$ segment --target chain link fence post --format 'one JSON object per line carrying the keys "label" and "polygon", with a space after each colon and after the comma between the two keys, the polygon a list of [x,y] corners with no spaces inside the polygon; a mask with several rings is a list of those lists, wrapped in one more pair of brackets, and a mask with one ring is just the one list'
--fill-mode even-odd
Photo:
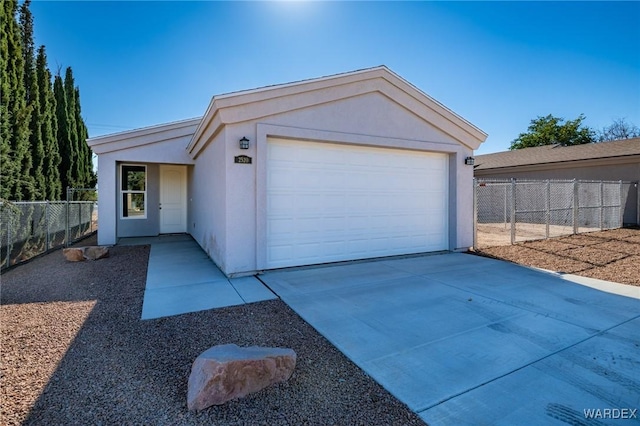
{"label": "chain link fence post", "polygon": [[579,224],[578,226],[579,212],[578,186],[578,182],[575,178],[573,181],[573,221],[572,219],[573,225],[573,234],[578,234]]}
{"label": "chain link fence post", "polygon": [[8,267],[12,264],[10,262],[13,245],[11,238],[12,238],[11,227],[12,229],[12,223],[13,221],[11,217],[7,222],[7,252],[6,267]]}
{"label": "chain link fence post", "polygon": [[66,190],[66,205],[65,203],[66,208],[65,213],[66,211],[65,218],[66,216],[65,225],[65,241],[64,243],[65,247],[69,247],[69,241],[70,233],[69,226],[70,220],[69,203],[70,191],[70,187],[67,187]]}
{"label": "chain link fence post", "polygon": [[477,235],[478,229],[477,231],[478,223],[478,207],[477,202],[478,196],[477,192],[478,192],[477,178],[474,178],[473,181],[473,249],[477,251]]}
{"label": "chain link fence post", "polygon": [[504,228],[506,231],[508,220],[508,185],[505,184],[504,187]]}
{"label": "chain link fence post", "polygon": [[624,221],[624,210],[623,201],[624,197],[623,190],[623,182],[621,179],[619,182],[619,219],[618,226],[620,229],[623,225]]}
{"label": "chain link fence post", "polygon": [[48,251],[50,247],[50,229],[49,224],[50,218],[49,214],[50,206],[49,202],[47,199],[45,206],[45,224],[46,228],[45,245],[45,251]]}
{"label": "chain link fence post", "polygon": [[545,231],[545,237],[547,240],[550,236],[550,219],[551,213],[550,215],[551,202],[550,185],[550,181],[551,180],[547,179],[546,183],[545,212],[545,224],[546,222]]}
{"label": "chain link fence post", "polygon": [[600,196],[599,223],[599,227],[601,231],[604,229],[604,211],[605,207],[604,190],[604,183],[601,181],[599,185],[600,191]]}
{"label": "chain link fence post", "polygon": [[511,221],[511,245],[515,244],[516,236],[516,179],[512,177],[511,182]]}

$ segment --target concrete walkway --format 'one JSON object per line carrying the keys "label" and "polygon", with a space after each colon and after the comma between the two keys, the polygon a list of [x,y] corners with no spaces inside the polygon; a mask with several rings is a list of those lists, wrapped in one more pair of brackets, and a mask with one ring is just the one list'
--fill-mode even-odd
{"label": "concrete walkway", "polygon": [[119,245],[131,245],[150,244],[151,248],[148,265],[147,276],[141,319],[151,319],[199,311],[278,298],[255,277],[247,277],[228,279],[189,235],[165,235],[157,237],[120,239]]}
{"label": "concrete walkway", "polygon": [[[606,424],[606,420],[587,420],[584,409],[640,409],[640,288],[631,289],[631,298],[606,292],[572,282],[555,275],[505,262],[464,254],[443,254],[311,268],[267,272],[260,278],[301,316],[372,377],[432,425]],[[621,285],[599,282],[610,290]]]}

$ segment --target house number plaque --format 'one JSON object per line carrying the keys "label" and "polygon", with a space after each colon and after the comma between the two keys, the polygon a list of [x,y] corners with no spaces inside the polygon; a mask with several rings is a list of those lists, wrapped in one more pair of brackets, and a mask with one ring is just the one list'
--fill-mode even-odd
{"label": "house number plaque", "polygon": [[248,156],[244,155],[234,156],[234,163],[243,164],[252,164],[252,158]]}

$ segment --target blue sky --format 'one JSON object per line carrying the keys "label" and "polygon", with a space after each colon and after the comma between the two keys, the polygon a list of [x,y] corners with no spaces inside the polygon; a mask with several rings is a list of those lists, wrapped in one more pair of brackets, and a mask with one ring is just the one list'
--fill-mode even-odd
{"label": "blue sky", "polygon": [[33,1],[31,8],[34,16],[36,45],[46,44],[51,72],[71,66],[80,91],[84,118],[91,137],[155,124],[201,116],[213,95],[334,74],[383,64],[490,135],[477,154],[504,151],[535,117],[550,114],[571,120],[584,113],[587,125],[600,129],[619,117],[640,126],[640,2],[206,2],[88,2]]}

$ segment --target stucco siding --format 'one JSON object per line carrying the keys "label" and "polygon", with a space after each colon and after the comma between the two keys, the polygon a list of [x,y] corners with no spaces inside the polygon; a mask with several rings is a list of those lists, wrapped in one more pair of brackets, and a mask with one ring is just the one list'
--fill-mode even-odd
{"label": "stucco siding", "polygon": [[322,130],[355,134],[371,135],[384,138],[399,138],[411,140],[458,144],[453,138],[380,93],[374,92],[321,105],[261,119],[260,122],[277,125],[294,126]]}
{"label": "stucco siding", "polygon": [[450,186],[451,198],[456,200],[450,211],[450,216],[455,216],[455,221],[451,220],[456,226],[451,228],[451,240],[456,242],[455,246],[451,247],[452,250],[462,251],[467,249],[473,245],[473,216],[474,212],[473,207],[473,167],[464,164],[465,158],[472,155],[472,151],[461,147],[457,154],[451,156],[450,176],[451,176]]}
{"label": "stucco siding", "polygon": [[[293,139],[303,147],[306,141],[331,144],[357,145],[349,148],[356,151],[366,146],[445,154],[438,156],[447,166],[439,182],[448,181],[446,218],[442,218],[442,228],[447,231],[449,250],[461,250],[473,245],[473,168],[463,163],[485,139],[486,134],[386,68],[381,67],[213,97],[203,118],[186,120],[90,139],[89,143],[99,156],[100,222],[99,243],[114,244],[118,236],[153,235],[159,233],[159,164],[183,164],[187,166],[187,230],[220,268],[230,277],[251,274],[266,268],[265,255],[267,244],[267,142],[269,138]],[[119,163],[141,163],[149,166],[148,217],[144,226],[133,227],[132,220],[119,219],[118,167]],[[233,158],[240,155],[251,156],[251,164],[236,164]],[[241,150],[237,142],[244,137],[250,139],[250,149]],[[363,155],[375,149],[362,149]],[[395,172],[390,176],[399,177],[401,173]],[[409,155],[407,162],[415,159]]]}
{"label": "stucco siding", "polygon": [[117,170],[114,155],[104,154],[98,156],[98,182],[103,183],[98,186],[99,201],[98,206],[99,229],[98,236],[98,244],[103,245],[113,245],[117,243],[116,230],[117,209],[116,204],[117,200],[116,195]]}
{"label": "stucco siding", "polygon": [[189,216],[188,231],[205,251],[223,271],[227,268],[229,250],[227,246],[227,194],[234,189],[227,188],[228,178],[225,167],[225,163],[230,161],[225,142],[225,131],[222,131],[213,139],[208,148],[198,157],[188,180],[189,194],[188,203]]}
{"label": "stucco siding", "polygon": [[[223,270],[229,275],[240,275],[262,269],[264,265],[266,194],[266,143],[269,136],[363,145],[411,149],[445,153],[449,155],[449,232],[450,250],[465,249],[472,245],[473,207],[472,167],[464,165],[464,158],[472,154],[471,150],[386,97],[378,94],[370,94],[314,107],[308,110],[300,110],[268,117],[258,121],[225,126],[226,151],[223,161],[220,156],[214,160],[210,159],[220,135],[197,158],[193,183],[202,181],[198,169],[204,164],[222,164],[226,173],[225,219],[226,240],[224,266]],[[210,220],[205,220],[206,231],[196,227],[194,235],[199,242],[203,238],[198,232],[213,232],[214,223]],[[252,157],[252,165],[234,164],[235,155],[247,155]],[[242,136],[251,139],[250,150],[240,150],[237,143]],[[194,199],[200,199],[203,194],[194,193]],[[222,263],[213,256],[217,264]]]}

